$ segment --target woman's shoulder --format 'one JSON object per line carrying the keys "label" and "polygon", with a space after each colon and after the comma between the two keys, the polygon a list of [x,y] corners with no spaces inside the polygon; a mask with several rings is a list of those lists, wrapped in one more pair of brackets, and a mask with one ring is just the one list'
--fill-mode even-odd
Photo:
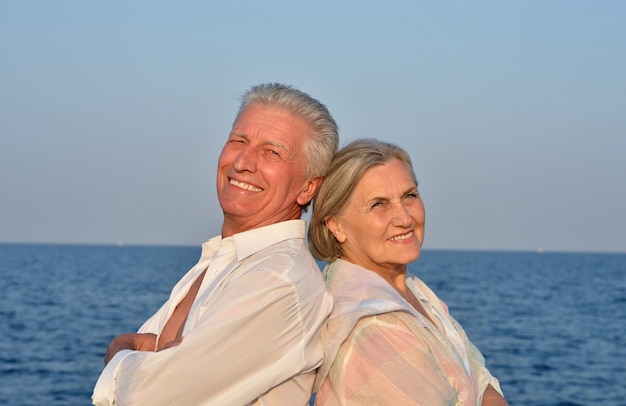
{"label": "woman's shoulder", "polygon": [[341,259],[337,259],[325,267],[323,274],[326,281],[328,291],[336,298],[336,302],[359,302],[372,301],[378,303],[387,301],[392,302],[402,302],[401,296],[384,279],[374,272],[360,266]]}
{"label": "woman's shoulder", "polygon": [[408,287],[418,299],[425,300],[444,311],[444,313],[448,314],[448,308],[445,302],[438,297],[437,295],[427,284],[417,277],[412,276],[409,278],[407,278],[407,285]]}

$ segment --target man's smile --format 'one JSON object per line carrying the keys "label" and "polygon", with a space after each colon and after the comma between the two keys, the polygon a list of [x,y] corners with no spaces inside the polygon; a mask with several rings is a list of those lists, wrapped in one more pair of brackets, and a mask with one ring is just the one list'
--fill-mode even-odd
{"label": "man's smile", "polygon": [[234,179],[230,178],[229,181],[230,184],[237,187],[253,192],[261,192],[263,189],[253,185],[238,181]]}

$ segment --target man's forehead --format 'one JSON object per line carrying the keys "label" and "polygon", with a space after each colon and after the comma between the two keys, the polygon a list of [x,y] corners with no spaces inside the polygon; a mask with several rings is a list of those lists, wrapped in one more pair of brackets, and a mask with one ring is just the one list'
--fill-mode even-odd
{"label": "man's forehead", "polygon": [[256,105],[251,105],[245,109],[234,124],[230,135],[241,137],[252,142],[261,142],[282,147],[286,149],[292,148],[296,148],[304,143],[306,138],[312,131],[310,124],[304,119],[298,116],[286,109],[272,106]]}
{"label": "man's forehead", "polygon": [[[270,135],[265,138],[258,140],[263,144],[265,144],[281,148],[287,149],[288,145],[285,142],[278,139],[279,137],[274,138]],[[236,130],[231,131],[231,136],[232,136],[244,139],[249,142],[252,139],[247,134]]]}

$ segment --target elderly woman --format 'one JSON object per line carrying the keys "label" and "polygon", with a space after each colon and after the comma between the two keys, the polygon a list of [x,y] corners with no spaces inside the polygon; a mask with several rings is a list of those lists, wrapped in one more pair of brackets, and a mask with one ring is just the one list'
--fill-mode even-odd
{"label": "elderly woman", "polygon": [[310,248],[316,258],[330,262],[324,271],[328,289],[334,297],[335,305],[323,335],[326,358],[316,377],[316,405],[507,405],[497,381],[486,368],[483,356],[469,340],[460,325],[449,315],[446,305],[419,279],[408,275],[407,266],[419,257],[424,235],[425,212],[410,158],[406,152],[397,146],[375,140],[358,140],[344,147],[336,156],[314,202],[309,234]]}

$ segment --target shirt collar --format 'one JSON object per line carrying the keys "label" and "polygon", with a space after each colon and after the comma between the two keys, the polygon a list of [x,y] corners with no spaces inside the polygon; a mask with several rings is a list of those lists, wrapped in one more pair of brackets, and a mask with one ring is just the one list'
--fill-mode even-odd
{"label": "shirt collar", "polygon": [[306,222],[303,220],[289,220],[235,234],[233,236],[235,247],[237,253],[238,261],[241,261],[249,256],[266,248],[274,244],[290,239],[304,239],[306,230]]}
{"label": "shirt collar", "polygon": [[[235,234],[231,237],[234,242],[237,259],[239,262],[251,255],[279,242],[290,239],[304,239],[306,231],[306,221],[297,219],[285,221]],[[222,236],[216,236],[202,244],[203,255],[211,257],[218,253],[222,243]]]}

